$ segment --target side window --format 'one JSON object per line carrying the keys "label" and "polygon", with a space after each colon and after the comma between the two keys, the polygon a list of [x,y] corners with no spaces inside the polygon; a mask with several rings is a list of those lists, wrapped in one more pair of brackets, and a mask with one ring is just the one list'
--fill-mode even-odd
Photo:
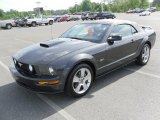
{"label": "side window", "polygon": [[114,26],[113,30],[112,30],[111,34],[117,33],[121,35],[123,36],[121,37],[124,37],[132,35],[131,25],[130,27],[130,25],[122,24],[120,25],[118,25]]}
{"label": "side window", "polygon": [[133,34],[137,33],[137,30],[133,27],[131,25],[131,29],[132,33]]}

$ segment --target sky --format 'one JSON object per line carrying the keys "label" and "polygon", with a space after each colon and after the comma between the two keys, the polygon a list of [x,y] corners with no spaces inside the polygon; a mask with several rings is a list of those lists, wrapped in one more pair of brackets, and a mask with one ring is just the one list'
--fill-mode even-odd
{"label": "sky", "polygon": [[[44,7],[44,9],[49,9],[47,10],[51,9],[54,10],[63,9],[67,9],[71,6],[74,6],[75,3],[79,3],[83,1],[81,0],[0,0],[0,9],[4,9],[2,10],[7,11],[11,9],[12,9],[20,11],[29,11],[34,10],[32,9],[38,6],[36,3],[37,2],[41,2],[41,5],[38,5]],[[99,2],[102,0],[90,0],[93,2]]]}

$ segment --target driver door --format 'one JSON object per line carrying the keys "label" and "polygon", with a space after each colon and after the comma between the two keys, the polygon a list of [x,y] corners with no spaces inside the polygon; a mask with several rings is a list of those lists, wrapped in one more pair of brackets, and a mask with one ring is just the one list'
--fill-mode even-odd
{"label": "driver door", "polygon": [[100,67],[103,68],[105,70],[113,69],[114,68],[120,66],[120,65],[134,57],[135,53],[135,52],[132,48],[134,47],[132,43],[133,37],[131,29],[131,26],[127,24],[118,24],[120,25],[115,25],[112,30],[110,34],[118,33],[119,34],[122,36],[122,40],[118,41],[114,41],[114,43],[112,44],[108,44],[106,47],[105,57],[105,61],[104,61],[105,66]]}

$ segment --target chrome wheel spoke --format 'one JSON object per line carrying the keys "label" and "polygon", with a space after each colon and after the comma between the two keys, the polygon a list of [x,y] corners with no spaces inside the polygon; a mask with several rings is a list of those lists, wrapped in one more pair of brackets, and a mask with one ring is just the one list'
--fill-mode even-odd
{"label": "chrome wheel spoke", "polygon": [[86,78],[85,76],[85,80],[86,80],[90,81],[91,77],[91,74],[87,74]]}
{"label": "chrome wheel spoke", "polygon": [[89,86],[86,84],[89,84],[84,82],[83,86],[83,90],[86,91],[87,90]]}
{"label": "chrome wheel spoke", "polygon": [[79,93],[82,85],[80,84],[78,84],[78,85],[75,89],[76,92]]}
{"label": "chrome wheel spoke", "polygon": [[81,77],[85,77],[85,73],[86,69],[84,68],[82,68],[81,71]]}
{"label": "chrome wheel spoke", "polygon": [[73,79],[74,84],[76,82],[80,83],[79,82],[79,79],[81,78],[79,78],[75,75]]}

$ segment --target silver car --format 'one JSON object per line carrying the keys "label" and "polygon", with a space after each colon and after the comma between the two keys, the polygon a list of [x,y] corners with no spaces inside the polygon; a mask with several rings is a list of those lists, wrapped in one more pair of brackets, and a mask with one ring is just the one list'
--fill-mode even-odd
{"label": "silver car", "polygon": [[0,21],[0,26],[1,28],[10,29],[13,27],[17,26],[16,21],[15,23],[15,19],[12,19],[8,20]]}

